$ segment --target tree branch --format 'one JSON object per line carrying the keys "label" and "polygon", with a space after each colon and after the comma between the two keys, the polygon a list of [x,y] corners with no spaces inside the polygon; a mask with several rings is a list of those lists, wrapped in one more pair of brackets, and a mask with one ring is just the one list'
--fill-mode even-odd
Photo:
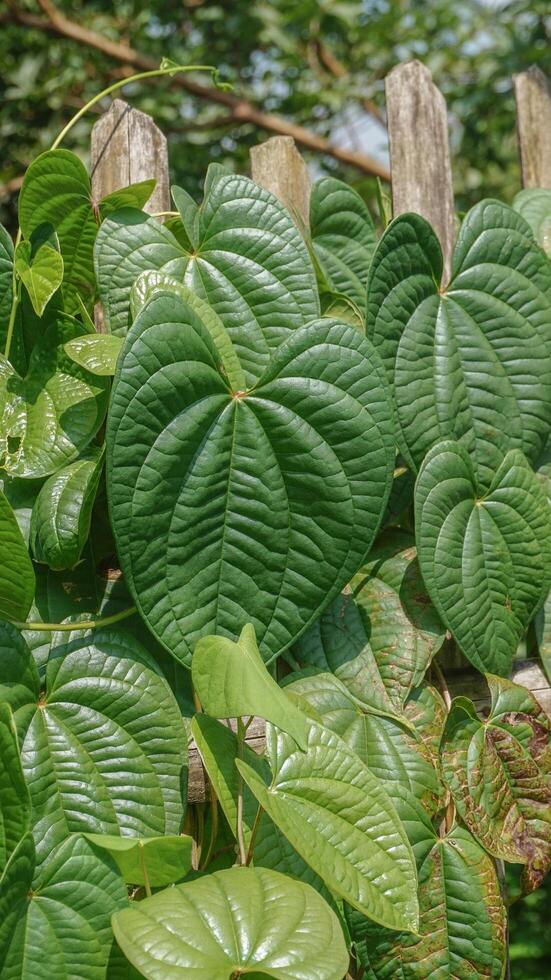
{"label": "tree branch", "polygon": [[[170,82],[199,98],[226,106],[231,112],[237,123],[248,123],[270,132],[293,137],[298,144],[312,151],[330,156],[342,163],[352,166],[363,172],[390,181],[390,173],[384,165],[369,155],[332,145],[327,139],[302,126],[288,121],[282,117],[256,108],[252,103],[229,92],[193,81],[189,76],[175,75]],[[144,71],[153,70],[159,66],[154,60],[136,51],[126,44],[115,42],[65,17],[50,0],[37,0],[47,19],[31,14],[19,8],[12,0],[8,0],[9,8],[14,19],[20,24],[40,30],[51,32],[70,39],[88,48],[92,48],[117,61]]]}

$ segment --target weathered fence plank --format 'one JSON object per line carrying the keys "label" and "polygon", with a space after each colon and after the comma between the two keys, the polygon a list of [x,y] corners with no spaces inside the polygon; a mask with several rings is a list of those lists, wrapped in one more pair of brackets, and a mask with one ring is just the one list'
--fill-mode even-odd
{"label": "weathered fence plank", "polygon": [[527,188],[539,187],[551,189],[551,89],[548,79],[538,67],[532,67],[527,71],[514,76],[517,122],[517,127],[523,186]]}
{"label": "weathered fence plank", "polygon": [[393,211],[395,216],[410,211],[418,212],[430,222],[439,238],[444,256],[444,281],[448,282],[455,236],[455,212],[448,136],[447,115],[445,100],[433,82],[430,71],[417,60],[395,67],[387,77],[385,82],[387,117],[390,150]]}
{"label": "weathered fence plank", "polygon": [[275,194],[289,211],[300,229],[309,227],[309,209],[311,181],[306,163],[297,149],[293,137],[276,136],[250,149],[251,178],[259,185]]}
{"label": "weathered fence plank", "polygon": [[153,178],[156,180],[156,187],[145,209],[150,214],[170,209],[170,188],[167,143],[165,136],[149,116],[131,107],[122,100],[116,98],[107,112],[103,114],[93,127],[91,138],[91,176],[93,197],[98,201],[106,195],[130,184]]}

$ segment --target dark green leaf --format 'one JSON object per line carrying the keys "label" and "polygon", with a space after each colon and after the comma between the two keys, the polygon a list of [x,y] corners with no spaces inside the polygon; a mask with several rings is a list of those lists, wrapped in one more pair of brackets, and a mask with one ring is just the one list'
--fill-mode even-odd
{"label": "dark green leaf", "polygon": [[100,218],[104,219],[110,214],[123,208],[130,207],[138,209],[142,209],[150,198],[156,186],[156,182],[153,178],[132,184],[126,187],[121,188],[105,196],[99,203]]}
{"label": "dark green leaf", "polygon": [[426,457],[417,480],[415,498],[418,555],[423,578],[438,611],[464,653],[478,669],[506,675],[510,670],[513,656],[531,618],[548,593],[551,582],[551,530],[548,504],[540,484],[522,454],[517,449],[508,453],[495,475],[492,484],[483,496],[479,493],[472,461],[465,448],[449,440],[435,446]]}
{"label": "dark green leaf", "polygon": [[16,732],[12,712],[7,704],[0,703],[0,872],[3,872],[8,860],[18,844],[30,827],[30,798],[22,769]]}
{"label": "dark green leaf", "polygon": [[35,588],[35,577],[32,563],[15,515],[4,493],[0,491],[0,618],[16,621],[24,621],[32,604]]}
{"label": "dark green leaf", "polygon": [[14,252],[12,240],[6,229],[0,224],[0,352],[4,350],[13,299],[13,256]]}

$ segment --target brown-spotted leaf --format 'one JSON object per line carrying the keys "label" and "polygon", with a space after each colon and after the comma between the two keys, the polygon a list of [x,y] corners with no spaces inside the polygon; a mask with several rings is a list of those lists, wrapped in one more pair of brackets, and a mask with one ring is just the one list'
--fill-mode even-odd
{"label": "brown-spotted leaf", "polygon": [[416,838],[412,842],[417,861],[419,886],[420,919],[419,936],[382,929],[355,912],[347,911],[347,919],[356,952],[371,980],[428,980],[474,980],[478,978],[502,980],[506,955],[506,914],[493,861],[465,828],[455,827],[445,838],[439,838],[428,823],[406,821],[403,813],[399,811],[409,831],[413,830]]}
{"label": "brown-spotted leaf", "polygon": [[484,721],[479,718],[472,703],[467,698],[458,698],[453,702],[441,744],[443,772],[463,821],[488,851],[501,859],[526,865],[522,881],[527,892],[536,889],[551,867],[551,722],[531,693],[525,688],[493,675],[486,675],[492,698],[490,714]]}
{"label": "brown-spotted leaf", "polygon": [[292,651],[300,664],[333,673],[343,682],[355,698],[370,709],[385,714],[402,714],[403,707],[411,691],[421,683],[432,658],[443,642],[445,629],[431,603],[421,578],[412,536],[393,530],[383,534],[370,554],[369,562],[354,578],[348,589],[334,600],[321,617],[299,640]]}

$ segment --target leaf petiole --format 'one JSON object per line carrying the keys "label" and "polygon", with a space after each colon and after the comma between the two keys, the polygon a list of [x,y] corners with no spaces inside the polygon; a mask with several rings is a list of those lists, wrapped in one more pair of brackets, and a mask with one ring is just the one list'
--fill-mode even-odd
{"label": "leaf petiole", "polygon": [[92,629],[110,625],[130,617],[136,613],[136,607],[133,606],[120,612],[107,617],[90,620],[71,623],[56,623],[24,622],[12,621],[10,624],[21,630],[46,631],[76,631],[84,629]]}

